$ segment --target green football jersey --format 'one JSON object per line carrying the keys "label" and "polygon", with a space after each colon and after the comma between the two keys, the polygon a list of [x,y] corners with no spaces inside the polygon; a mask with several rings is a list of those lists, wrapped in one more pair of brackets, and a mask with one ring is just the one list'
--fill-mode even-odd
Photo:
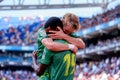
{"label": "green football jersey", "polygon": [[[37,61],[39,64],[40,62],[40,60],[42,56],[44,48],[45,47],[41,42],[42,39],[47,37],[46,33],[44,28],[40,28],[38,31],[38,35],[37,40],[38,48]],[[49,80],[49,75],[48,70],[47,68],[43,75],[38,77],[38,80]]]}
{"label": "green football jersey", "polygon": [[[39,61],[43,64],[49,65],[48,69],[49,67],[50,80],[73,80],[74,72],[75,65],[75,61],[76,59],[74,54],[69,50],[64,51],[56,52],[51,51],[46,48],[45,47],[41,60]],[[64,40],[55,40],[53,41],[65,44],[68,43]]]}
{"label": "green football jersey", "polygon": [[80,36],[79,36],[74,32],[69,35],[70,36],[76,38],[80,38]]}
{"label": "green football jersey", "polygon": [[46,70],[43,75],[38,77],[38,80],[50,80],[49,77],[50,79],[49,75],[48,70]]}
{"label": "green football jersey", "polygon": [[[45,29],[44,28],[40,28],[38,31],[38,35],[37,40],[38,48],[37,61],[39,64],[40,62],[40,60],[43,53],[44,47],[45,47],[41,42],[42,39],[48,37],[46,34]],[[39,80],[49,80],[49,72],[47,68],[45,72],[42,76],[41,76],[37,79]],[[73,33],[69,36],[75,37],[77,36]]]}
{"label": "green football jersey", "polygon": [[39,64],[39,61],[41,58],[44,48],[44,46],[41,42],[42,39],[47,37],[46,33],[44,28],[40,28],[38,31],[37,41],[38,47],[38,49],[37,60]]}

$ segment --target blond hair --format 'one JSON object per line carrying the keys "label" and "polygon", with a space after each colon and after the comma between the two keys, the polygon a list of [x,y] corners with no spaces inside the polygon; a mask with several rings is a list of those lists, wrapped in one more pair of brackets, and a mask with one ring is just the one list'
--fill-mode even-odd
{"label": "blond hair", "polygon": [[80,29],[81,28],[78,17],[74,14],[72,13],[67,13],[63,16],[62,20],[63,18],[63,23],[64,27],[66,25],[73,27],[76,31]]}

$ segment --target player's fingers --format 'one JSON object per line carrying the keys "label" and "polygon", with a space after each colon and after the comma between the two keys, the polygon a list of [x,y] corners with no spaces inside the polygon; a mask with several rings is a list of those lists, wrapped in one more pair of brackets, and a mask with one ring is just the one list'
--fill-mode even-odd
{"label": "player's fingers", "polygon": [[60,31],[62,31],[62,30],[58,25],[57,29]]}
{"label": "player's fingers", "polygon": [[54,34],[55,33],[57,32],[55,31],[51,31],[53,30],[49,31],[49,32]]}
{"label": "player's fingers", "polygon": [[54,34],[48,34],[48,36],[57,36]]}
{"label": "player's fingers", "polygon": [[35,50],[32,52],[35,53]]}
{"label": "player's fingers", "polygon": [[53,39],[57,38],[57,36],[53,34],[49,34],[48,36]]}
{"label": "player's fingers", "polygon": [[37,50],[35,50],[34,49],[33,54],[36,54],[37,52]]}
{"label": "player's fingers", "polygon": [[35,50],[35,52],[38,52],[38,50]]}

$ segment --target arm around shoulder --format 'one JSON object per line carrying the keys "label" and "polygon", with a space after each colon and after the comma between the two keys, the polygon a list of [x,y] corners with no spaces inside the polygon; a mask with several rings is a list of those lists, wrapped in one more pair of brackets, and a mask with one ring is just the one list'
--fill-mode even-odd
{"label": "arm around shoulder", "polygon": [[42,44],[48,49],[52,51],[61,51],[68,50],[68,45],[67,44],[63,44],[61,43],[55,42],[50,38],[45,38],[43,39],[42,40]]}
{"label": "arm around shoulder", "polygon": [[79,48],[82,49],[86,48],[85,47],[85,45],[84,41],[80,38],[75,38],[68,35],[65,35],[63,39],[67,41],[72,44],[73,44]]}

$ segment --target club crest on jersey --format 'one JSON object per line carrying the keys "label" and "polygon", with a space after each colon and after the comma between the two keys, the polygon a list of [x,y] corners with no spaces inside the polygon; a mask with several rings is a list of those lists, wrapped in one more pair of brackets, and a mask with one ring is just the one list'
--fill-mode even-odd
{"label": "club crest on jersey", "polygon": [[46,34],[45,30],[41,30],[39,34],[42,36],[46,36]]}

